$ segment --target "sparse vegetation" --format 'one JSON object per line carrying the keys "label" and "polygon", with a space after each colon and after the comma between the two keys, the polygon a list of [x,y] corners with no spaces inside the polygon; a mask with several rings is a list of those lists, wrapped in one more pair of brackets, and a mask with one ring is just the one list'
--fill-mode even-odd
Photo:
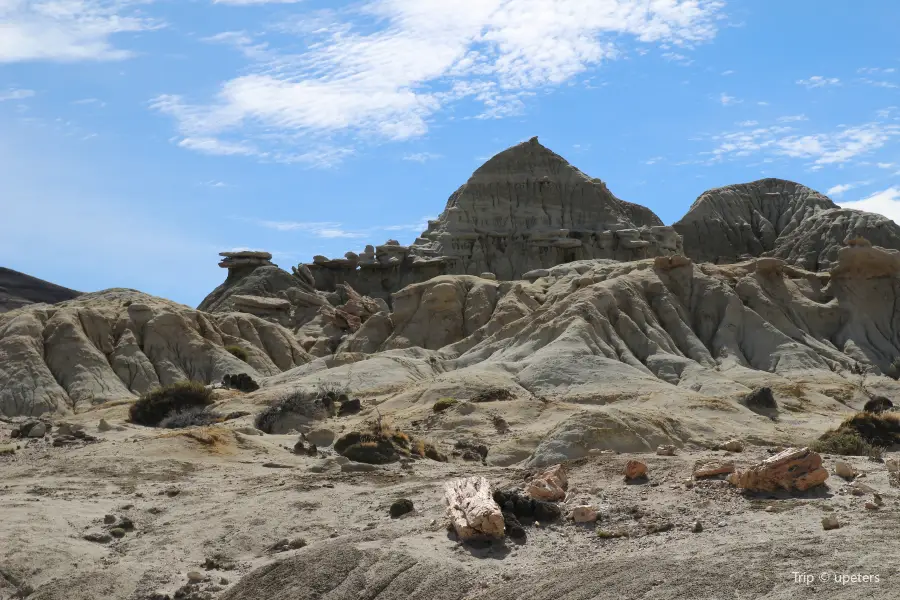
{"label": "sparse vegetation", "polygon": [[335,451],[355,461],[373,464],[384,464],[397,461],[402,457],[418,456],[441,462],[447,462],[447,457],[438,451],[435,446],[422,440],[414,439],[404,432],[396,430],[381,418],[370,424],[369,431],[357,431],[351,432],[338,439],[334,445]]}
{"label": "sparse vegetation", "polygon": [[865,441],[857,432],[851,431],[840,431],[837,430],[828,432],[810,445],[811,450],[824,454],[831,454],[847,456],[867,456],[875,458],[880,457],[881,450]]}
{"label": "sparse vegetation", "polygon": [[230,345],[225,347],[225,350],[235,357],[244,362],[247,362],[249,358],[249,355],[246,349],[236,345]]}
{"label": "sparse vegetation", "polygon": [[223,420],[223,416],[211,410],[207,406],[199,406],[179,411],[173,412],[160,421],[159,428],[176,429],[201,426],[207,426]]}
{"label": "sparse vegetation", "polygon": [[612,531],[608,530],[598,529],[597,532],[597,536],[602,539],[612,539],[628,537],[628,533],[625,531]]}
{"label": "sparse vegetation", "polygon": [[311,421],[325,418],[331,415],[324,400],[312,392],[301,390],[288,393],[279,400],[259,413],[255,419],[255,427],[267,433],[275,433],[279,423],[286,418],[294,417],[299,421]]}
{"label": "sparse vegetation", "polygon": [[202,383],[192,382],[179,382],[166,386],[158,388],[144,395],[132,405],[129,412],[131,422],[147,426],[157,426],[170,415],[199,407],[206,407],[213,403],[212,391],[206,388]]}
{"label": "sparse vegetation", "polygon": [[900,379],[900,357],[893,359],[888,369],[886,374],[890,377],[896,380]]}
{"label": "sparse vegetation", "polygon": [[474,403],[481,403],[486,402],[511,400],[515,398],[512,392],[503,388],[493,388],[481,392],[471,397],[470,401]]}
{"label": "sparse vegetation", "polygon": [[844,455],[865,456],[880,458],[884,449],[900,444],[900,415],[893,413],[882,413],[860,412],[844,421],[837,429],[827,432],[811,445],[811,448],[818,452]]}
{"label": "sparse vegetation", "polygon": [[457,399],[446,397],[440,399],[434,404],[432,408],[435,413],[439,413],[444,411],[452,407],[458,403]]}

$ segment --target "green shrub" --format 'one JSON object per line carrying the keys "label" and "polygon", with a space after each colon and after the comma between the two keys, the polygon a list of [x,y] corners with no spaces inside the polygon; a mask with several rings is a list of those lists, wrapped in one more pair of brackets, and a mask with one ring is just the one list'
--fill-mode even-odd
{"label": "green shrub", "polygon": [[235,345],[230,345],[225,347],[226,352],[227,351],[235,357],[244,362],[247,362],[249,357],[247,350],[239,346]]}
{"label": "green shrub", "polygon": [[171,414],[181,412],[191,408],[208,406],[213,403],[212,391],[206,388],[202,383],[185,381],[158,388],[144,395],[132,405],[129,412],[131,422],[147,426],[157,426],[167,417]]}
{"label": "green shrub", "polygon": [[876,457],[881,455],[880,449],[865,441],[857,432],[834,430],[827,433],[811,444],[810,447],[813,451],[824,454],[831,454],[847,456],[869,456]]}
{"label": "green shrub", "polygon": [[453,407],[458,402],[455,398],[440,398],[433,406],[433,412],[438,413]]}

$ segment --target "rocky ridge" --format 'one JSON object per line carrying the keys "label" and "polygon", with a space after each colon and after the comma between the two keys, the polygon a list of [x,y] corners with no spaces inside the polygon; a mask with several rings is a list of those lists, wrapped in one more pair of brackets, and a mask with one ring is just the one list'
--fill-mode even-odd
{"label": "rocky ridge", "polygon": [[0,313],[7,312],[14,309],[38,303],[52,304],[77,297],[81,293],[7,268],[0,267]]}

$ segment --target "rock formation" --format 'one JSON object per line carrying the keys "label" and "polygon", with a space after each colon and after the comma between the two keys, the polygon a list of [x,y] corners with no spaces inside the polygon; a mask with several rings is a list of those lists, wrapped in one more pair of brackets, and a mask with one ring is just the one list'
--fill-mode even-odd
{"label": "rock formation", "polygon": [[[23,308],[0,315],[0,415],[36,415],[52,411],[67,412],[79,406],[134,397],[155,387],[187,379],[208,383],[219,381],[226,374],[246,373],[255,379],[285,371],[310,360],[290,331],[257,317],[239,312],[216,314],[203,313],[175,303],[130,290],[109,290],[81,296],[53,306],[41,305]],[[240,346],[248,353],[246,362],[235,357],[224,348],[232,345]]]}
{"label": "rock formation", "polygon": [[709,190],[698,198],[684,217],[672,226],[683,238],[684,254],[699,262],[731,263],[748,258],[766,256],[780,258],[801,268],[814,271],[827,270],[836,262],[839,249],[851,240],[861,237],[878,246],[891,249],[900,249],[900,226],[883,216],[839,207],[827,197],[800,184],[778,179],[764,179],[758,181]]}
{"label": "rock formation", "polygon": [[10,269],[0,267],[0,313],[2,313],[31,304],[42,303],[53,304],[77,297],[80,293]]}
{"label": "rock formation", "polygon": [[621,200],[612,194],[601,180],[590,178],[533,138],[499,153],[480,167],[464,185],[451,195],[443,212],[411,246],[402,246],[394,239],[378,247],[368,246],[360,255],[349,251],[344,258],[334,259],[318,256],[307,266],[320,290],[333,290],[338,283],[347,283],[364,295],[386,298],[406,285],[422,282],[442,274],[484,275],[487,279],[519,280],[528,272],[574,261],[595,258],[625,260],[679,254],[682,248],[678,236],[647,208]]}

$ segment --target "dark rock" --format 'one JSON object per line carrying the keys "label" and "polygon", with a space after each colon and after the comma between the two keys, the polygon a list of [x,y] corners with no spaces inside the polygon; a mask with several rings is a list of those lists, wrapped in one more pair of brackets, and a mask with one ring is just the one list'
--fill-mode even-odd
{"label": "dark rock", "polygon": [[116,538],[122,538],[127,534],[124,528],[116,527],[109,530],[110,535]]}
{"label": "dark rock", "polygon": [[84,535],[83,538],[88,541],[99,543],[107,543],[111,541],[112,537],[109,533],[99,532],[93,532]]}
{"label": "dark rock", "polygon": [[314,457],[318,455],[318,450],[316,445],[314,444],[310,444],[310,445],[306,450],[306,452],[307,456]]}
{"label": "dark rock", "polygon": [[497,388],[484,391],[477,394],[470,399],[471,402],[476,403],[511,400],[515,398],[515,397],[509,390],[501,388]]}
{"label": "dark rock", "polygon": [[562,510],[555,503],[533,499],[526,496],[517,491],[504,491],[498,490],[493,493],[493,498],[504,511],[509,512],[520,519],[528,519],[543,522],[551,522],[561,518]]}
{"label": "dark rock", "polygon": [[750,410],[757,413],[766,415],[771,413],[777,411],[778,406],[770,387],[761,387],[748,394],[742,399],[742,403]]}
{"label": "dark rock", "polygon": [[395,501],[390,507],[390,514],[391,518],[397,518],[414,510],[414,506],[412,501],[408,499],[403,498]]}
{"label": "dark rock", "polygon": [[306,540],[302,538],[295,538],[291,540],[285,538],[280,540],[268,548],[268,551],[272,553],[278,553],[305,547],[307,544]]}
{"label": "dark rock", "polygon": [[481,444],[476,444],[464,441],[457,441],[455,445],[456,449],[461,451],[460,455],[464,460],[471,461],[484,461],[488,454],[488,446]]}
{"label": "dark rock", "polygon": [[298,439],[293,448],[293,453],[298,455],[306,452],[306,447],[302,438]]}
{"label": "dark rock", "polygon": [[111,524],[115,522],[117,518],[113,515],[108,514],[104,516],[104,523],[107,524]]}
{"label": "dark rock", "polygon": [[223,377],[222,384],[227,389],[234,389],[243,392],[248,393],[256,391],[259,389],[259,384],[249,375],[245,373],[240,373],[238,374],[227,374]]}
{"label": "dark rock", "polygon": [[865,403],[863,410],[866,412],[880,413],[888,410],[894,406],[891,400],[883,396],[875,396]]}
{"label": "dark rock", "polygon": [[511,538],[518,541],[525,542],[527,538],[527,535],[525,530],[513,512],[505,509],[502,511],[506,534]]}
{"label": "dark rock", "polygon": [[356,432],[350,432],[337,440],[334,445],[334,449],[340,454],[356,462],[371,464],[386,464],[395,462],[400,458],[396,447],[386,437]]}
{"label": "dark rock", "polygon": [[338,412],[338,416],[346,416],[359,413],[362,409],[361,405],[361,401],[357,398],[358,399],[347,400],[342,402]]}

